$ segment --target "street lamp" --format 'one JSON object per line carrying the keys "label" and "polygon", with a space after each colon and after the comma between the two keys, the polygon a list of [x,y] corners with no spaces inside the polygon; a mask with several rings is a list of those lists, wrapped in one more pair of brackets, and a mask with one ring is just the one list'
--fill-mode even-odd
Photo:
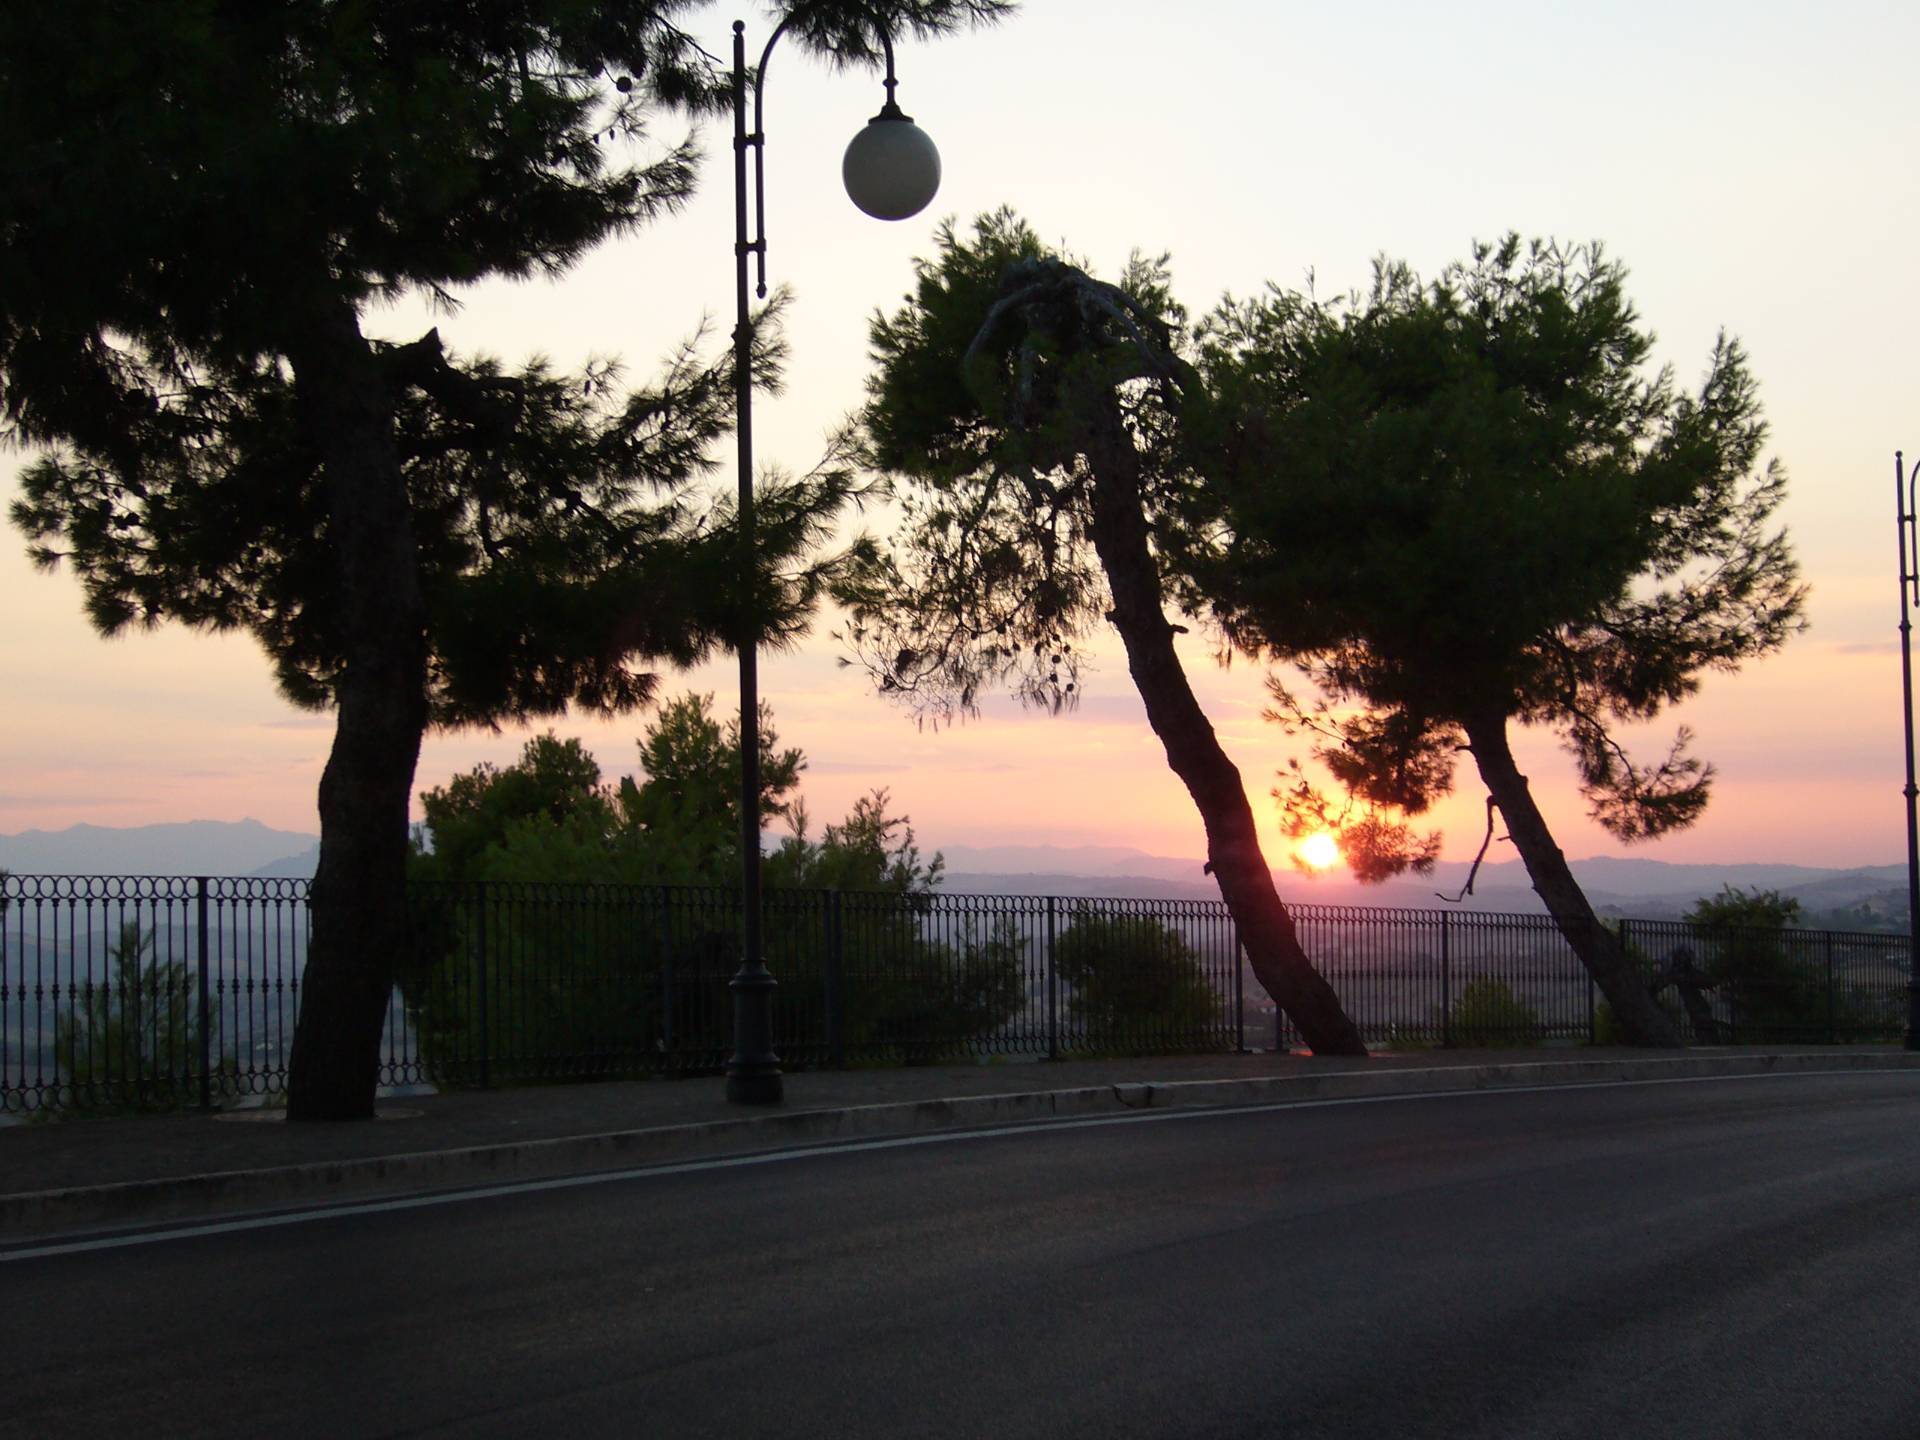
{"label": "street lamp", "polygon": [[[753,75],[753,130],[748,131],[744,21],[733,24],[733,72],[736,325],[734,333],[738,455],[739,563],[744,595],[739,618],[742,898],[742,965],[730,983],[734,1016],[734,1051],[727,1064],[727,1099],[734,1103],[768,1105],[782,1102],[784,1079],[772,1043],[771,1000],[777,983],[765,967],[762,942],[757,645],[758,564],[755,539],[751,420],[752,390],[752,322],[748,289],[748,256],[757,258],[757,295],[765,297],[764,132],[761,119],[764,78],[772,49],[795,18],[792,11],[772,31]],[[885,57],[886,103],[847,147],[842,166],[843,180],[854,203],[869,215],[886,220],[905,220],[925,208],[938,188],[941,167],[936,147],[895,104],[894,55],[885,25],[876,22]],[[748,237],[747,150],[754,151],[754,239]]]}
{"label": "street lamp", "polygon": [[1901,593],[1900,637],[1901,641],[1906,781],[1904,786],[1908,858],[1909,958],[1908,1013],[1905,1049],[1920,1050],[1920,817],[1915,809],[1920,790],[1916,785],[1910,606],[1920,602],[1920,526],[1916,525],[1915,484],[1920,481],[1920,463],[1910,478],[1904,469],[1903,453],[1896,450],[1896,495]]}

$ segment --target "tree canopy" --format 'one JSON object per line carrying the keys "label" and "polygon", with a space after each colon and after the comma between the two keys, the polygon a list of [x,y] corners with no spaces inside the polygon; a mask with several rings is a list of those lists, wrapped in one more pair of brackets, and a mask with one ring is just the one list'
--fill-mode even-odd
{"label": "tree canopy", "polygon": [[1776,889],[1756,887],[1748,888],[1725,884],[1715,895],[1698,897],[1682,917],[1687,923],[1711,929],[1783,929],[1802,924],[1802,906],[1799,900]]}
{"label": "tree canopy", "polygon": [[967,713],[986,686],[1008,682],[1026,700],[1061,709],[1077,696],[1078,641],[1108,623],[1119,633],[1148,718],[1206,825],[1209,860],[1260,980],[1320,1053],[1365,1053],[1359,1034],[1307,957],[1273,885],[1243,783],[1191,690],[1167,615],[1167,558],[1179,552],[1180,493],[1196,482],[1181,445],[1188,410],[1205,401],[1187,358],[1184,321],[1160,262],[1136,257],[1118,284],[1104,283],[1048,249],[1011,211],[981,217],[968,237],[944,226],[904,306],[871,328],[876,365],[863,422],[872,464],[891,477],[903,517],[889,543],[848,570],[838,590],[851,616],[844,636],[881,691],[935,718]]}
{"label": "tree canopy", "polygon": [[[600,766],[577,739],[562,740],[550,733],[528,740],[518,761],[504,768],[483,764],[422,795],[424,821],[412,868],[415,878],[438,882],[502,880],[723,886],[738,876],[739,726],[716,718],[709,695],[687,694],[664,703],[652,718],[637,745],[638,773],[605,783]],[[800,750],[780,747],[769,706],[761,705],[761,814],[786,820],[790,832],[766,862],[765,878],[771,886],[879,890],[902,894],[924,893],[937,885],[943,860],[920,855],[908,817],[895,814],[885,789],[860,797],[846,817],[814,838],[799,789],[806,762]]]}
{"label": "tree canopy", "polygon": [[[458,1080],[485,1019],[470,1003],[475,946],[485,946],[487,974],[516,998],[517,1044],[599,1065],[657,1042],[680,1053],[726,1054],[727,984],[737,968],[738,725],[719,723],[708,695],[688,694],[662,705],[638,744],[639,772],[609,782],[579,741],[535,736],[512,766],[480,766],[423,796],[425,823],[412,862],[415,929],[402,985],[429,1067]],[[770,713],[762,707],[762,810],[785,817],[790,831],[764,864],[769,892],[814,891],[773,901],[791,923],[770,926],[768,944],[780,1011],[814,1027],[834,1006],[845,1046],[859,1053],[923,1061],[963,1052],[967,1040],[1005,1024],[1024,1003],[1026,940],[1010,916],[979,925],[963,915],[930,924],[945,862],[918,849],[910,821],[881,789],[857,798],[844,818],[813,836],[799,791],[805,756],[778,746]],[[827,964],[826,933],[849,960],[842,979]]]}
{"label": "tree canopy", "polygon": [[[1457,751],[1470,750],[1538,890],[1591,964],[1634,1039],[1654,1038],[1656,1011],[1614,994],[1631,983],[1566,868],[1507,746],[1509,723],[1553,727],[1569,746],[1594,819],[1623,841],[1646,839],[1692,824],[1707,802],[1712,769],[1687,752],[1687,730],[1655,761],[1634,760],[1616,734],[1696,692],[1702,676],[1772,652],[1801,627],[1804,592],[1784,533],[1771,524],[1786,485],[1778,461],[1761,462],[1765,431],[1755,382],[1740,344],[1722,335],[1694,392],[1646,365],[1654,343],[1625,294],[1626,271],[1599,248],[1507,238],[1423,284],[1405,264],[1379,262],[1368,294],[1331,301],[1280,290],[1219,308],[1200,329],[1197,366],[1214,401],[1192,457],[1209,482],[1181,492],[1189,542],[1178,556],[1182,595],[1244,653],[1298,668],[1317,694],[1304,700],[1276,681],[1277,718],[1308,735],[1333,778],[1368,809],[1348,841],[1364,869],[1380,875],[1431,858],[1433,842],[1410,838],[1394,816],[1419,814],[1453,785]],[[1281,791],[1297,822],[1320,822],[1330,805],[1303,775]]]}
{"label": "tree canopy", "polygon": [[[13,514],[42,561],[74,564],[101,629],[165,621],[252,631],[292,698],[338,711],[335,740],[322,782],[315,922],[290,1078],[290,1115],[304,1119],[371,1115],[380,1025],[402,928],[408,799],[425,726],[525,719],[576,706],[619,712],[648,698],[650,662],[686,662],[747,627],[776,643],[802,621],[817,576],[803,559],[845,491],[836,465],[773,492],[764,504],[754,584],[731,584],[729,507],[693,492],[732,416],[731,366],[684,349],[656,382],[627,393],[614,366],[572,374],[449,353],[435,331],[392,344],[365,334],[365,313],[409,294],[449,307],[475,281],[559,275],[601,241],[672,212],[692,190],[698,153],[692,137],[658,139],[656,126],[716,110],[730,90],[724,67],[684,27],[698,0],[534,0],[510,6],[334,0],[85,0],[85,4],[0,6],[0,436],[40,451]],[[818,0],[793,26],[796,42],[849,64],[872,59],[881,25],[928,35],[1003,13],[1005,0]],[[769,374],[779,347],[762,317],[753,336]]]}

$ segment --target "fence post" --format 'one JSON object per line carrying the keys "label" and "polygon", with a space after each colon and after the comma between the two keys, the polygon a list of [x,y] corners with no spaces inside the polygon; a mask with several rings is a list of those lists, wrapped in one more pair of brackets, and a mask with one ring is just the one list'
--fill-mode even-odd
{"label": "fence post", "polygon": [[1057,976],[1054,959],[1056,924],[1056,897],[1047,896],[1045,961],[1048,1017],[1048,1058],[1056,1061],[1059,1057]]}
{"label": "fence post", "polygon": [[844,937],[841,890],[834,888],[826,892],[826,916],[827,940],[824,981],[829,1062],[835,1069],[844,1069],[846,1064],[844,996],[843,987]]}
{"label": "fence post", "polygon": [[1441,1018],[1441,1043],[1443,1048],[1452,1048],[1451,1026],[1450,912],[1442,910],[1440,916]]}
{"label": "fence post", "polygon": [[1837,1044],[1836,998],[1834,981],[1833,932],[1829,930],[1823,932],[1826,979],[1827,1018],[1828,1044]]}
{"label": "fence post", "polygon": [[490,1088],[490,1029],[488,963],[488,881],[474,882],[478,918],[477,933],[479,942],[476,958],[475,984],[477,989],[478,1048],[478,1072],[480,1089]]}
{"label": "fence post", "polygon": [[199,1103],[202,1110],[212,1109],[208,910],[208,876],[196,877],[197,943],[197,1003],[199,1038]]}

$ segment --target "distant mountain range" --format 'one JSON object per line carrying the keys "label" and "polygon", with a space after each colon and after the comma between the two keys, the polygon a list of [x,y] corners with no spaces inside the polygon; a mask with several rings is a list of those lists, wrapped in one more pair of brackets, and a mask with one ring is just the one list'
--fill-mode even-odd
{"label": "distant mountain range", "polygon": [[[1804,923],[1846,927],[1905,928],[1905,867],[1901,864],[1843,869],[1777,864],[1705,865],[1602,856],[1570,862],[1574,873],[1601,914],[1656,918],[1678,916],[1696,900],[1729,886],[1778,890],[1801,901]],[[0,835],[0,868],[19,874],[123,874],[311,877],[317,858],[318,836],[243,822],[198,821],[125,828],[78,825],[67,829]],[[947,869],[943,888],[954,893],[1213,899],[1219,892],[1199,860],[1157,856],[1128,846],[943,846]],[[1470,867],[1465,862],[1442,862],[1431,876],[1364,887],[1342,872],[1310,876],[1285,868],[1274,872],[1282,896],[1290,902],[1428,908],[1460,894]],[[1538,912],[1542,909],[1518,859],[1483,865],[1463,906],[1484,910]]]}
{"label": "distant mountain range", "polygon": [[[1626,857],[1599,856],[1570,862],[1570,867],[1600,914],[1654,919],[1678,917],[1699,898],[1716,894],[1724,887],[1776,890],[1801,902],[1804,924],[1870,928],[1891,924],[1905,928],[1905,864],[1840,869],[1781,864],[1682,864]],[[1218,890],[1198,860],[1177,859],[1119,847],[943,846],[947,868],[944,888],[955,892],[1085,895],[1196,899],[1217,898]],[[1344,871],[1309,876],[1287,867],[1274,870],[1281,897],[1294,903],[1429,908],[1452,902],[1477,910],[1539,913],[1544,910],[1519,860],[1482,864],[1470,896],[1460,895],[1471,868],[1467,862],[1440,862],[1431,875],[1363,886]]]}
{"label": "distant mountain range", "polygon": [[82,824],[56,831],[32,830],[0,836],[0,868],[18,874],[129,875],[311,876],[317,856],[317,835],[276,830],[249,818],[238,822],[196,821],[122,828]]}

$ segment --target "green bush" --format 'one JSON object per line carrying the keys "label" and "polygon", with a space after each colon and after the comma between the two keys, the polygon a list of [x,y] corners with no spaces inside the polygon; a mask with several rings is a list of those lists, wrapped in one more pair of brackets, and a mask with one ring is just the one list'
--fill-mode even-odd
{"label": "green bush", "polygon": [[1471,980],[1452,1001],[1448,1033],[1452,1046],[1467,1048],[1534,1046],[1542,1044],[1542,1028],[1538,1014],[1518,996],[1506,982],[1488,976]]}
{"label": "green bush", "polygon": [[910,1063],[927,1063],[965,1052],[968,1040],[995,1032],[1017,1013],[1024,999],[1023,946],[1014,921],[1003,917],[983,936],[970,934],[954,943],[925,940],[909,922],[892,922],[905,930],[876,955],[870,943],[858,950],[850,949],[842,984],[846,1010],[845,1041],[850,1052],[870,1056],[895,1056]]}
{"label": "green bush", "polygon": [[1170,1048],[1211,1048],[1217,1041],[1221,1002],[1187,940],[1164,923],[1150,916],[1102,915],[1081,907],[1054,944],[1054,963],[1059,980],[1070,987],[1069,1012],[1082,1026],[1084,1047],[1096,1050],[1140,1052]]}
{"label": "green bush", "polygon": [[473,892],[415,890],[411,919],[412,956],[400,978],[426,1072],[438,1085],[477,1081],[482,1055],[494,1078],[590,1078],[621,1072],[660,1035],[663,986],[658,948],[630,905],[599,898],[590,886],[569,890],[504,885],[491,903],[473,901]]}
{"label": "green bush", "polygon": [[1796,955],[1788,935],[1799,919],[1800,903],[1773,890],[1743,890],[1727,885],[1716,896],[1699,898],[1683,917],[1695,927],[1701,966],[1732,1022],[1734,1041],[1823,1041],[1830,1030],[1824,968]]}
{"label": "green bush", "polygon": [[[112,978],[83,986],[76,1005],[62,1007],[55,1024],[55,1062],[62,1084],[69,1087],[75,1109],[157,1110],[178,1108],[184,1087],[197,1080],[202,1049],[196,984],[185,960],[159,961],[152,956],[156,938],[135,920],[122,923],[116,943],[108,949]],[[229,1055],[211,1054],[216,1074],[235,1068]]]}
{"label": "green bush", "polygon": [[[494,1076],[591,1076],[670,1063],[699,1070],[721,1064],[731,1047],[731,978],[739,968],[738,849],[739,764],[737,730],[712,714],[711,697],[691,695],[664,705],[639,745],[643,776],[603,785],[598,764],[578,741],[537,736],[512,767],[482,766],[421,797],[426,819],[412,863],[412,935],[399,978],[427,1071],[442,1084],[475,1079],[483,1053]],[[775,1035],[824,1040],[826,916],[815,900],[794,892],[883,892],[883,904],[848,906],[844,915],[843,1038],[850,1053],[891,1050],[894,1058],[934,1058],[1004,1024],[1021,1003],[1020,946],[1011,933],[949,947],[924,938],[922,920],[944,862],[921,855],[906,817],[893,814],[884,789],[858,799],[846,819],[812,840],[797,789],[805,757],[778,749],[769,709],[761,706],[761,813],[786,817],[794,831],[763,863],[763,957],[778,983],[773,999]],[[480,966],[484,965],[487,1017],[480,1018]]]}

